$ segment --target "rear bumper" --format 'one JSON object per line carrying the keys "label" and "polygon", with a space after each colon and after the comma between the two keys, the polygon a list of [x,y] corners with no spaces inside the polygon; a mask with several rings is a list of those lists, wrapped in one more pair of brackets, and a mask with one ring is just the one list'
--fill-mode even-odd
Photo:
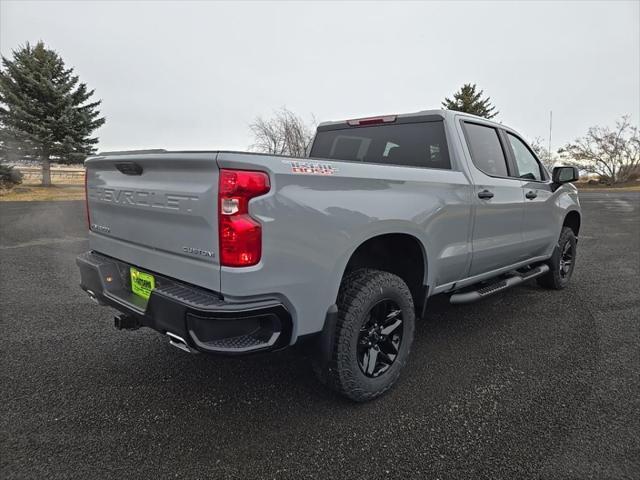
{"label": "rear bumper", "polygon": [[131,292],[129,272],[130,265],[115,259],[93,252],[88,252],[76,258],[81,274],[81,288],[86,291],[101,304],[111,306],[127,316],[128,325],[149,327],[163,334],[168,334],[173,341],[177,338],[184,341],[187,350],[228,355],[238,355],[279,349],[288,345],[291,338],[292,324],[291,316],[283,304],[277,299],[264,299],[243,303],[226,303],[221,295],[153,273],[156,280],[156,287],[147,301]]}

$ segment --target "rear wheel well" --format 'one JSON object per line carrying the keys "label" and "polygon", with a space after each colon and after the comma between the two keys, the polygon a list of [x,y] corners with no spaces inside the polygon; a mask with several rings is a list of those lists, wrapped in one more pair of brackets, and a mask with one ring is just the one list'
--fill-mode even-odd
{"label": "rear wheel well", "polygon": [[580,214],[576,211],[572,211],[567,214],[563,223],[563,227],[565,226],[570,227],[576,237],[578,237],[581,221]]}
{"label": "rear wheel well", "polygon": [[367,240],[354,251],[346,267],[343,278],[351,272],[361,268],[371,268],[390,272],[402,278],[409,288],[412,295],[416,312],[421,312],[426,298],[425,280],[426,264],[425,254],[422,245],[417,238],[407,234],[385,234]]}

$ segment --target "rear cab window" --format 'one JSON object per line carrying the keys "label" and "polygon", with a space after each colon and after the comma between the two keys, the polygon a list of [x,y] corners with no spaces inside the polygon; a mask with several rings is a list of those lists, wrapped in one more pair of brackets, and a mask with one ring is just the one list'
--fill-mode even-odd
{"label": "rear cab window", "polygon": [[364,126],[347,126],[324,130],[320,128],[317,133],[309,157],[403,166],[442,169],[450,169],[451,165],[443,121],[429,121],[416,123],[399,123]]}

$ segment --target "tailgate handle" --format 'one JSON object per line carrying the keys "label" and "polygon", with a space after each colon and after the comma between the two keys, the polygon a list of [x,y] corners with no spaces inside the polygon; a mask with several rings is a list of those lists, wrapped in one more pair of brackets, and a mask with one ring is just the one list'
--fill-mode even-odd
{"label": "tailgate handle", "polygon": [[144,169],[138,164],[134,162],[120,162],[115,164],[116,168],[122,173],[128,175],[141,175]]}

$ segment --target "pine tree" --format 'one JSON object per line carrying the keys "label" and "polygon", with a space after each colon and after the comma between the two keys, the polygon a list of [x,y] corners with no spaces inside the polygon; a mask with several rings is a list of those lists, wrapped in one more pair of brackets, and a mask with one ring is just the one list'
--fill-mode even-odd
{"label": "pine tree", "polygon": [[0,71],[0,159],[17,158],[39,160],[42,165],[42,185],[50,186],[50,163],[54,160],[61,163],[81,163],[87,155],[94,153],[98,138],[91,136],[92,132],[104,124],[105,120],[97,109],[101,101],[89,101],[95,90],[88,90],[86,84],[80,83],[72,68],[66,68],[63,59],[54,51],[46,48],[43,42],[39,42],[34,46],[28,44],[14,51],[12,60],[2,57],[2,67]]}
{"label": "pine tree", "polygon": [[450,110],[458,111],[468,113],[489,119],[493,118],[499,113],[491,103],[489,97],[482,99],[483,89],[476,93],[476,84],[464,84],[458,92],[454,93],[453,100],[447,97],[442,103],[443,108]]}

